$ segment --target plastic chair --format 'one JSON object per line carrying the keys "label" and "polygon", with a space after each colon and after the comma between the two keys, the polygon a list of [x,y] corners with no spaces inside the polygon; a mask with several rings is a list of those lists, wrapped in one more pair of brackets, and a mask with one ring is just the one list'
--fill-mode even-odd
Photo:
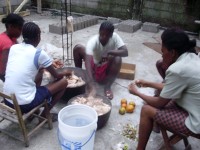
{"label": "plastic chair", "polygon": [[[24,138],[17,137],[13,135],[11,135],[13,134],[4,130],[6,129],[0,129],[1,132],[5,133],[14,138],[20,140],[24,142],[26,147],[30,146],[29,145],[29,140],[30,136],[47,122],[48,124],[49,129],[52,129],[52,122],[51,117],[49,112],[46,112],[46,118],[40,116],[35,112],[38,110],[42,107],[43,107],[47,108],[48,106],[46,100],[41,104],[33,109],[29,112],[23,115],[14,94],[11,94],[11,96],[5,94],[1,92],[0,93],[0,117],[2,118],[0,121],[1,124],[3,120],[8,120],[12,122],[17,123],[21,129],[21,130],[23,137]],[[39,123],[30,129],[27,128],[27,119],[31,116],[33,116],[38,118],[39,119],[40,119]],[[14,109],[4,104],[4,100],[5,98],[9,99],[13,101]]]}
{"label": "plastic chair", "polygon": [[[167,128],[162,125],[160,125],[158,124],[159,127],[161,131],[163,137],[164,143],[166,150],[172,150],[172,146],[182,140],[183,140],[185,146],[185,150],[191,150],[191,146],[188,141],[188,138],[189,136],[179,132],[175,131],[172,129]],[[198,135],[190,135],[190,136],[200,139],[200,134]],[[170,132],[173,133],[169,136],[168,137],[168,133],[166,132]]]}

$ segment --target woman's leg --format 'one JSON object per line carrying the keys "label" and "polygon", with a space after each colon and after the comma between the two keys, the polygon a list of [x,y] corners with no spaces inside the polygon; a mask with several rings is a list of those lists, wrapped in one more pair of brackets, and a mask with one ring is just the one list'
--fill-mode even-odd
{"label": "woman's leg", "polygon": [[137,150],[145,150],[147,143],[149,139],[149,137],[151,133],[153,125],[153,119],[156,113],[156,111],[158,110],[153,107],[149,105],[144,105],[142,108],[140,116],[139,134],[139,142],[138,140]]}

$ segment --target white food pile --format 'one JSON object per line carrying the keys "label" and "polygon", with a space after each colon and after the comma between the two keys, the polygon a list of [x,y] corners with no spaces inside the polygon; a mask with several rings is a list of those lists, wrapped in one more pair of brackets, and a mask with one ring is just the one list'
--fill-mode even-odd
{"label": "white food pile", "polygon": [[[74,76],[74,72],[72,72],[72,75],[67,77],[66,78],[68,82],[68,84],[66,88],[72,88],[79,87],[85,84],[85,82],[82,78],[75,75]],[[43,78],[43,82],[42,86],[43,85],[53,82],[54,80],[53,76],[47,71],[44,71]]]}
{"label": "white food pile", "polygon": [[72,88],[79,87],[85,84],[85,81],[82,80],[82,78],[75,75],[74,76],[74,72],[72,72],[72,75],[68,77],[66,77],[68,82],[67,88]]}
{"label": "white food pile", "polygon": [[84,97],[77,97],[77,99],[76,99],[71,103],[74,104],[84,104],[89,106],[95,109],[98,115],[99,116],[104,114],[108,112],[111,108],[109,105],[104,103],[103,100],[103,99],[96,97],[90,96],[86,98]]}

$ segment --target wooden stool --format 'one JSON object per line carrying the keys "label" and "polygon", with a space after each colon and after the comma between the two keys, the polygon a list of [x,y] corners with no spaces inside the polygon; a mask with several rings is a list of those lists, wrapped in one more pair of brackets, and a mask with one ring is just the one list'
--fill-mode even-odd
{"label": "wooden stool", "polygon": [[[158,124],[159,127],[161,131],[163,138],[166,150],[171,150],[173,145],[182,140],[183,140],[185,146],[185,150],[191,150],[191,146],[188,141],[188,138],[189,136],[179,132],[173,130],[165,127],[162,125]],[[200,134],[195,134],[197,135],[189,135],[193,137],[194,137],[198,139],[200,139]],[[170,136],[168,136],[167,132],[171,132],[173,134]]]}
{"label": "wooden stool", "polygon": [[[159,126],[162,134],[166,150],[170,150],[172,149],[172,145],[173,145],[182,140],[183,140],[185,146],[185,150],[191,150],[191,145],[189,143],[187,137],[188,139],[188,136],[181,133],[176,133],[178,132],[171,131],[161,126]],[[167,133],[168,131],[172,133],[171,137],[170,135],[169,137]]]}

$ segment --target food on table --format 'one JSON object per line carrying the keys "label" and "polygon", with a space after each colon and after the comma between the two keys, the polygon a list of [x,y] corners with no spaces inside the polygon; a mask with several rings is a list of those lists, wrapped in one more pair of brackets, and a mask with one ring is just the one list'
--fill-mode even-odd
{"label": "food on table", "polygon": [[125,108],[125,111],[128,113],[133,113],[134,109],[135,109],[135,105],[136,105],[134,101],[129,101],[128,103],[127,99],[123,98],[122,100],[121,98],[120,104],[121,102],[120,110],[119,108],[119,113],[123,115],[125,114],[123,110],[122,112],[123,109],[121,108]]}
{"label": "food on table", "polygon": [[127,104],[126,103],[122,103],[124,104],[121,104],[121,108],[122,107],[126,108]]}
{"label": "food on table", "polygon": [[[75,75],[73,71],[71,76],[66,76],[66,78],[68,82],[67,88],[72,88],[79,87],[85,84],[85,82],[86,81],[82,80],[82,78]],[[46,70],[45,70],[43,75],[43,79],[48,83],[50,83],[54,81],[54,77]]]}
{"label": "food on table", "polygon": [[128,144],[124,142],[120,142],[118,143],[111,148],[114,150],[129,150]]}
{"label": "food on table", "polygon": [[128,146],[129,145],[125,143],[123,149],[124,150],[129,150]]}
{"label": "food on table", "polygon": [[131,101],[127,104],[132,105],[134,106],[135,109],[135,105],[136,105],[134,101]]}
{"label": "food on table", "polygon": [[123,127],[122,135],[126,137],[127,138],[132,139],[130,140],[136,141],[137,139],[137,133],[138,135],[137,131],[137,127],[134,127],[134,126],[130,124],[127,124],[124,126]]}
{"label": "food on table", "polygon": [[91,96],[87,97],[77,97],[77,99],[76,99],[71,103],[74,104],[84,104],[89,106],[95,109],[98,115],[99,116],[104,114],[108,112],[108,110],[109,112],[111,108],[108,104],[104,103],[102,98],[95,97]]}
{"label": "food on table", "polygon": [[119,110],[119,114],[124,115],[126,113],[126,109],[123,107],[122,106]]}
{"label": "food on table", "polygon": [[127,99],[123,98],[122,100],[121,98],[121,106],[123,104],[127,104]]}
{"label": "food on table", "polygon": [[74,76],[74,72],[73,71],[71,76],[67,76],[66,78],[68,82],[67,88],[70,88],[79,87],[85,84],[85,81],[82,80],[82,78],[75,75]]}
{"label": "food on table", "polygon": [[126,112],[129,113],[133,113],[134,107],[133,105],[129,105],[129,103],[126,107]]}

